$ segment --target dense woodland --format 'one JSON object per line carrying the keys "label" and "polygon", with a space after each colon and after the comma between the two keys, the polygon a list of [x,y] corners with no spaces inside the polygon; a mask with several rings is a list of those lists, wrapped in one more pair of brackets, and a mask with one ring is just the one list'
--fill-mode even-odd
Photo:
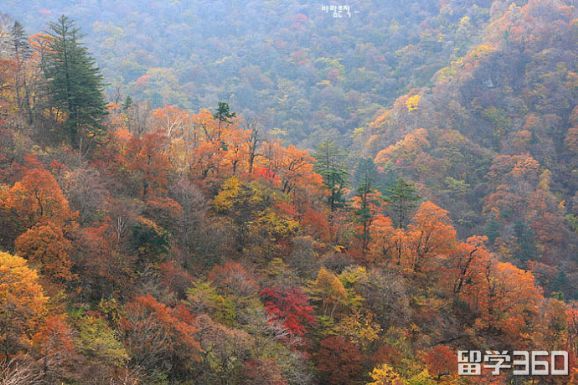
{"label": "dense woodland", "polygon": [[[187,1],[37,0],[3,0],[0,18],[0,385],[357,385],[578,384],[578,203],[577,12],[571,0],[449,0],[369,1],[352,3],[352,17],[338,19],[320,11],[322,3],[296,1]],[[487,350],[567,350],[570,356],[570,376],[533,378],[502,376],[458,377],[456,350]]]}

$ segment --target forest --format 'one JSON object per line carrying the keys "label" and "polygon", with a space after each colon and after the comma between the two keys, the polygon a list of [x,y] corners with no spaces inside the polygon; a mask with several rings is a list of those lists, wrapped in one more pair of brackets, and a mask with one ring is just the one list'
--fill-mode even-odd
{"label": "forest", "polygon": [[[2,0],[0,7],[0,385],[578,385],[578,49],[578,13],[572,0],[358,0],[345,4],[298,0]],[[509,369],[469,376],[459,372],[459,351],[503,352],[524,351],[567,351],[566,375],[516,375]]]}

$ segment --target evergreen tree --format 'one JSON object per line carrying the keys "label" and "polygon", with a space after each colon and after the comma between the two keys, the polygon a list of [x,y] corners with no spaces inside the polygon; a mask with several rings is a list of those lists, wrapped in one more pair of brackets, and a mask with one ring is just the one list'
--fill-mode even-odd
{"label": "evergreen tree", "polygon": [[490,245],[494,245],[495,241],[499,236],[501,227],[499,222],[498,221],[495,216],[492,216],[487,222],[484,233],[488,238]]}
{"label": "evergreen tree", "polygon": [[122,106],[122,110],[126,113],[133,104],[133,101],[131,97],[129,95],[127,96],[126,96],[125,100]]}
{"label": "evergreen tree", "polygon": [[538,252],[536,244],[534,232],[524,221],[521,220],[514,223],[514,231],[516,238],[518,246],[516,252],[515,250],[516,257],[525,263],[530,260],[534,260],[538,258]]}
{"label": "evergreen tree", "polygon": [[347,155],[345,151],[337,146],[332,140],[325,140],[316,149],[314,156],[316,158],[315,171],[322,176],[325,186],[329,189],[330,193],[328,201],[332,213],[336,208],[344,206],[345,198],[343,194],[347,182],[348,174],[345,163],[345,159]]}
{"label": "evergreen tree", "polygon": [[569,299],[571,300],[577,297],[578,293],[573,293],[569,285],[569,281],[568,277],[564,271],[561,269],[552,283],[552,291],[560,293],[564,297],[566,292],[570,293]]}
{"label": "evergreen tree", "polygon": [[14,51],[15,56],[19,59],[28,59],[31,55],[31,48],[28,42],[28,38],[22,25],[17,21],[15,21],[11,31],[12,37],[12,43]]}
{"label": "evergreen tree", "polygon": [[79,31],[74,22],[65,16],[61,16],[58,21],[49,25],[49,39],[48,49],[42,59],[43,69],[48,82],[50,99],[53,107],[66,114],[65,130],[70,142],[73,147],[79,147],[83,138],[91,139],[102,134],[103,127],[101,123],[103,117],[106,113],[106,105],[103,95],[103,78],[94,60],[89,54],[87,50],[79,41],[80,37]]}
{"label": "evergreen tree", "polygon": [[355,213],[357,222],[361,224],[362,230],[361,236],[362,244],[362,250],[364,254],[367,252],[370,239],[370,226],[373,219],[373,214],[371,210],[371,194],[375,189],[374,187],[377,174],[377,169],[372,159],[369,158],[365,159],[361,159],[355,171],[355,181],[357,186],[356,195],[359,200],[359,206]]}
{"label": "evergreen tree", "polygon": [[225,123],[229,124],[232,123],[232,119],[236,116],[236,113],[230,111],[230,107],[228,103],[224,102],[219,102],[218,104],[217,111],[213,114],[214,118],[218,120],[219,122],[219,126],[221,126],[221,123]]}
{"label": "evergreen tree", "polygon": [[354,190],[358,190],[364,188],[363,185],[369,185],[373,188],[379,189],[378,173],[377,167],[374,162],[372,158],[363,158],[358,161],[353,173],[352,178],[352,184]]}
{"label": "evergreen tree", "polygon": [[397,228],[404,228],[407,226],[410,216],[411,211],[417,206],[417,202],[421,199],[413,185],[407,182],[403,178],[398,178],[395,184],[386,190],[385,199],[389,204],[389,210],[394,223]]}

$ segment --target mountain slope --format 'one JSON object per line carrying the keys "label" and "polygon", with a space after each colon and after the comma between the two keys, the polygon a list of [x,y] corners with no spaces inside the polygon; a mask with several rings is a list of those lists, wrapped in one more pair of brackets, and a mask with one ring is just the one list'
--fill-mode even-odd
{"label": "mountain slope", "polygon": [[[577,53],[576,40],[577,29],[575,8],[565,1],[531,1],[522,6],[511,5],[502,15],[493,19],[485,32],[483,42],[436,74],[434,85],[398,99],[392,108],[384,111],[359,135],[364,151],[375,156],[376,162],[421,184],[427,196],[434,197],[450,210],[465,234],[484,231],[490,235],[496,247],[522,265],[540,270],[548,287],[556,289],[554,281],[561,274],[577,275],[577,251],[576,214],[578,214],[576,132]],[[576,286],[565,287],[566,294],[576,293]],[[411,106],[411,96],[418,101],[419,107]],[[546,273],[543,264],[555,268]]]}
{"label": "mountain slope", "polygon": [[269,129],[274,129],[291,142],[309,146],[320,138],[337,137],[346,144],[351,131],[366,122],[380,106],[386,106],[409,89],[428,84],[432,75],[477,42],[490,17],[490,11],[498,12],[499,7],[488,0],[468,1],[411,0],[400,7],[397,1],[356,1],[351,3],[351,17],[336,18],[322,10],[323,1],[247,1],[126,1],[98,0],[67,1],[63,0],[29,1],[25,10],[17,0],[5,0],[2,10],[19,20],[31,31],[43,30],[45,19],[65,14],[79,21],[87,35],[87,41],[110,84],[110,96],[115,98],[119,89],[122,95],[151,102],[153,108],[172,103],[195,110],[225,100],[244,116],[257,118]]}

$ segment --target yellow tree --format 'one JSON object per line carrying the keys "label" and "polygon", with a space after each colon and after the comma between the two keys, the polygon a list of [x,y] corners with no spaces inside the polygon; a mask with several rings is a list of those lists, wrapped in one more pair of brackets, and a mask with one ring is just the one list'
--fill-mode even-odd
{"label": "yellow tree", "polygon": [[374,368],[370,374],[370,376],[373,381],[366,384],[368,385],[404,385],[408,383],[388,364],[383,364],[375,368]]}
{"label": "yellow tree", "polygon": [[309,292],[313,300],[321,304],[321,307],[323,315],[333,317],[335,311],[338,307],[347,303],[347,290],[337,276],[328,270],[322,267],[319,271],[316,278],[309,286]]}
{"label": "yellow tree", "polygon": [[406,103],[407,110],[410,112],[417,110],[418,110],[420,102],[421,96],[419,95],[414,95],[412,96],[407,98]]}
{"label": "yellow tree", "polygon": [[0,343],[4,356],[9,356],[28,346],[32,337],[40,325],[46,313],[47,298],[44,294],[41,286],[38,281],[38,276],[35,270],[29,268],[25,259],[0,251]]}

